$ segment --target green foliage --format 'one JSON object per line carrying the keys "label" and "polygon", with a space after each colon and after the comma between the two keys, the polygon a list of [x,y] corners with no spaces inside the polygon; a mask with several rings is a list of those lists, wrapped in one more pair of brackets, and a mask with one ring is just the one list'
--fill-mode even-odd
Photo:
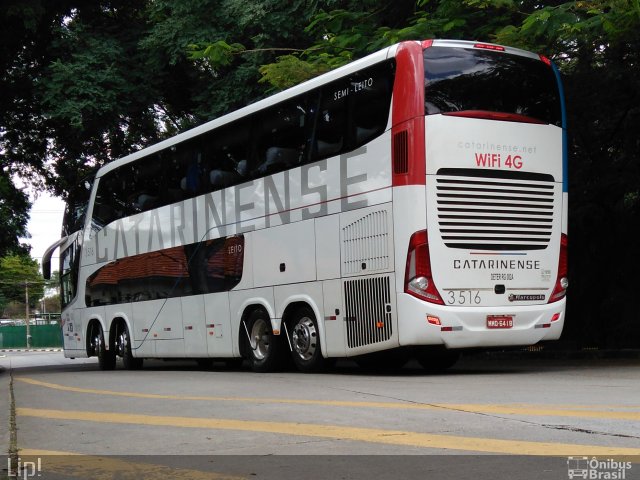
{"label": "green foliage", "polygon": [[[417,2],[379,3],[376,8],[321,10],[314,16],[304,30],[315,42],[307,48],[288,56],[284,61],[284,65],[278,65],[283,59],[261,67],[262,81],[267,82],[277,89],[289,86],[294,82],[282,82],[280,71],[301,82],[330,69],[336,68],[372,52],[404,40],[418,40],[430,38],[473,38],[488,41],[496,28],[507,23],[519,13],[511,0],[467,0],[463,1],[443,0],[438,2],[421,1]],[[298,57],[299,62],[293,63],[292,56]]]}
{"label": "green foliage", "polygon": [[12,301],[24,303],[26,296],[25,294],[27,285],[29,292],[29,299],[30,307],[35,306],[43,296],[44,292],[44,282],[40,276],[38,262],[25,255],[10,255],[0,258],[0,301],[6,302],[4,304],[0,303],[0,311],[3,310],[7,303]]}
{"label": "green foliage", "polygon": [[330,70],[330,66],[320,62],[312,63],[301,60],[299,57],[292,55],[279,56],[275,63],[261,66],[258,70],[262,76],[259,81],[261,83],[266,83],[274,87],[275,90],[282,90],[293,86]]}
{"label": "green foliage", "polygon": [[[68,124],[73,130],[83,131],[86,122],[102,119],[109,116],[114,107],[118,107],[119,96],[127,92],[127,81],[114,60],[124,54],[118,44],[108,39],[88,38],[86,49],[72,52],[69,59],[64,61],[60,59],[53,61],[50,66],[50,79],[43,94],[43,101],[52,120]],[[65,96],[67,101],[61,101]]]}
{"label": "green foliage", "polygon": [[0,236],[0,256],[3,256],[11,252],[15,253],[19,252],[26,253],[29,249],[20,243],[18,238],[27,236],[28,211],[30,206],[28,196],[21,190],[15,186],[10,176],[11,171],[4,168],[0,170],[0,231],[3,232]]}
{"label": "green foliage", "polygon": [[557,55],[558,59],[576,60],[568,55],[576,55],[583,44],[593,49],[604,48],[611,42],[625,41],[636,36],[640,25],[640,3],[636,0],[598,0],[596,1],[587,1],[567,2],[534,10],[518,25],[510,24],[496,31],[496,40],[503,43],[535,50],[542,48]]}
{"label": "green foliage", "polygon": [[289,53],[309,41],[303,30],[310,16],[316,9],[317,0],[297,0],[290,2],[282,2],[274,0],[258,0],[251,3],[251,8],[247,8],[247,3],[239,0],[223,0],[219,2],[208,0],[181,0],[177,1],[159,0],[148,4],[153,20],[147,36],[141,44],[151,52],[155,61],[168,61],[177,65],[182,63],[193,74],[195,81],[191,86],[190,98],[195,101],[190,113],[198,124],[265,96],[267,89],[258,83],[260,66],[275,61],[277,55],[283,52]]}
{"label": "green foliage", "polygon": [[224,41],[220,40],[212,44],[202,46],[195,44],[191,44],[187,46],[188,57],[192,60],[197,60],[205,58],[210,60],[213,64],[227,66],[232,63],[234,55],[238,55],[246,50],[243,46],[237,43],[230,45]]}

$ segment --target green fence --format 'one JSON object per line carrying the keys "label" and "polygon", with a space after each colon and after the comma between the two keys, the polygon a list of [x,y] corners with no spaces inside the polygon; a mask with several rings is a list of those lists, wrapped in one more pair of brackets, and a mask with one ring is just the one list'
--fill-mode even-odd
{"label": "green fence", "polygon": [[[61,347],[62,343],[61,330],[59,324],[51,324],[47,325],[34,325],[30,326],[31,342],[31,348],[42,348]],[[26,348],[26,326],[4,326],[0,327],[0,349],[21,348]]]}

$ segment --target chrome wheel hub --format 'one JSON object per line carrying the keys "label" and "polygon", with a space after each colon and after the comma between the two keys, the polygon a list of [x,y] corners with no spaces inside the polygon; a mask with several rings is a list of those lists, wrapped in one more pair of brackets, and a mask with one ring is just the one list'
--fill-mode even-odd
{"label": "chrome wheel hub", "polygon": [[317,348],[317,331],[314,323],[309,317],[304,317],[294,327],[292,334],[292,344],[293,348],[299,357],[304,360],[310,360],[314,355]]}
{"label": "chrome wheel hub", "polygon": [[260,318],[253,323],[250,336],[253,344],[252,347],[254,357],[259,360],[263,360],[268,355],[270,346],[269,333],[269,329],[265,320]]}

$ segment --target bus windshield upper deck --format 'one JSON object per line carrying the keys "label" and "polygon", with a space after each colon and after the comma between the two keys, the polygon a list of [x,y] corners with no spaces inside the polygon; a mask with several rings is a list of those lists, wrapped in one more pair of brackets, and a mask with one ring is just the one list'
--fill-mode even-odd
{"label": "bus windshield upper deck", "polygon": [[427,115],[438,114],[459,114],[465,112],[489,112],[508,115],[493,118],[507,120],[540,122],[558,126],[562,125],[560,96],[554,73],[545,62],[539,59],[521,55],[507,54],[500,50],[476,48],[455,48],[433,46],[424,50],[425,86],[425,111]]}

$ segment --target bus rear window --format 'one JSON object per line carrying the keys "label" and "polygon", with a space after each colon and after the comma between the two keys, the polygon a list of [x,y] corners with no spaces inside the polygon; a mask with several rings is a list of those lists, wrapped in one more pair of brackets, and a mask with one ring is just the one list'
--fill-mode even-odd
{"label": "bus rear window", "polygon": [[561,110],[559,93],[554,73],[548,65],[537,59],[501,52],[468,48],[431,47],[424,50],[425,88],[425,113],[429,115],[434,114],[475,111],[511,114],[537,120],[549,124],[561,126]]}

